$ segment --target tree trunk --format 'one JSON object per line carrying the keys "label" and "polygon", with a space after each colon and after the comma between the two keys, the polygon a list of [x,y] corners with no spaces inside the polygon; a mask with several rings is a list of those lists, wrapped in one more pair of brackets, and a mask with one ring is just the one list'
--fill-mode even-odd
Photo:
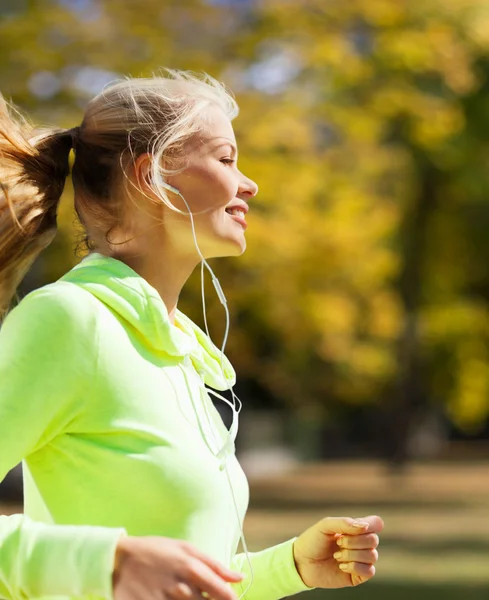
{"label": "tree trunk", "polygon": [[421,405],[426,404],[426,393],[421,370],[421,352],[419,330],[419,317],[422,304],[422,289],[425,260],[429,247],[429,225],[431,217],[436,208],[436,202],[439,185],[440,173],[433,165],[423,161],[419,168],[421,178],[419,192],[411,208],[406,214],[401,238],[402,242],[403,268],[398,279],[398,291],[404,308],[405,322],[399,338],[397,348],[398,374],[392,390],[392,397],[388,398],[387,421],[388,426],[386,440],[387,459],[393,467],[402,467],[409,457],[407,448],[414,415]]}

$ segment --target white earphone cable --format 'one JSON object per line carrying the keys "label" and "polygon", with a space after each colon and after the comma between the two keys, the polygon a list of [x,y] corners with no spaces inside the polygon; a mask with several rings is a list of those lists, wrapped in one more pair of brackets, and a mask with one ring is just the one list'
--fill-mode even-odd
{"label": "white earphone cable", "polygon": [[[207,269],[211,276],[213,284],[219,299],[224,308],[226,321],[222,345],[220,351],[220,367],[223,381],[226,381],[226,377],[223,364],[225,355],[224,353],[228,338],[230,326],[230,316],[226,298],[219,281],[212,269],[204,257],[198,244],[193,215],[187,202],[178,189],[164,182],[159,181],[163,186],[181,197],[187,209],[190,219],[193,238],[196,249],[201,260],[201,289],[203,312],[205,328],[207,336],[212,340],[209,331],[206,312],[205,289],[205,276],[204,267]],[[240,595],[239,600],[245,595],[253,583],[254,577],[253,569],[247,546],[241,521],[237,502],[229,473],[227,467],[226,450],[222,459],[234,506],[238,522],[241,543],[245,554],[250,571],[250,580],[244,592]],[[228,389],[231,393],[232,401],[226,399],[210,389],[208,391],[230,406],[233,414],[233,422],[231,426],[231,432],[228,434],[230,438],[236,435],[239,421],[239,414],[242,408],[242,403],[236,395],[232,386]],[[226,449],[229,443],[229,439],[223,448]],[[234,437],[231,442],[234,443]]]}

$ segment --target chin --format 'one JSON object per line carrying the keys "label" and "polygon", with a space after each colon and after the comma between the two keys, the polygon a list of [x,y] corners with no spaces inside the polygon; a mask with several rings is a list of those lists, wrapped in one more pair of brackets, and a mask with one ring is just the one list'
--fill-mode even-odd
{"label": "chin", "polygon": [[239,240],[235,240],[233,245],[231,249],[230,245],[229,252],[225,255],[228,256],[241,256],[245,251],[247,246],[245,236],[244,238],[244,234]]}
{"label": "chin", "polygon": [[236,243],[234,247],[234,251],[229,253],[229,256],[241,256],[245,251],[247,246],[245,238],[244,237]]}
{"label": "chin", "polygon": [[234,257],[241,256],[245,252],[246,248],[246,241],[243,235],[242,239],[236,239],[228,240],[224,243],[219,244],[219,246],[214,248],[214,251],[205,254],[205,258],[213,258]]}

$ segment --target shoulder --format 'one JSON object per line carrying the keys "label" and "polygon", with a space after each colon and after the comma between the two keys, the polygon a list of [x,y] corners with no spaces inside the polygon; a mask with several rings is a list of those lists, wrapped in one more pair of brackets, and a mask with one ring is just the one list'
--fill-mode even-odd
{"label": "shoulder", "polygon": [[93,375],[98,355],[98,343],[99,337],[95,310],[84,294],[73,285],[57,282],[28,293],[7,315],[0,329],[0,380],[6,372],[11,373],[11,385],[23,379],[27,383],[37,386],[45,386],[42,393],[47,397],[58,398],[61,393],[68,393],[67,390],[60,391],[60,387],[68,382],[72,393],[79,389],[75,383],[88,382]]}
{"label": "shoulder", "polygon": [[65,281],[58,281],[37,289],[25,296],[7,315],[2,326],[2,330],[14,327],[38,332],[43,329],[46,333],[74,332],[92,331],[96,323],[96,317],[97,307],[92,296],[78,286]]}

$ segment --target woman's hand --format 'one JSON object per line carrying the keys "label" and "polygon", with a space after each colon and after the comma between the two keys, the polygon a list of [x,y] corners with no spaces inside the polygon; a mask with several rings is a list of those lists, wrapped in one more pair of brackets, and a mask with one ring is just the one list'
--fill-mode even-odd
{"label": "woman's hand", "polygon": [[376,549],[379,543],[378,533],[383,529],[383,520],[377,516],[370,516],[361,519],[345,518],[327,518],[323,519],[308,529],[295,540],[293,548],[294,552],[294,558],[298,572],[305,584],[310,587],[329,588],[339,588],[358,585],[365,582],[374,576],[375,572],[374,565],[378,559],[378,553]]}
{"label": "woman's hand", "polygon": [[168,538],[148,536],[149,537],[122,537],[117,547],[113,577],[114,600],[191,600],[200,599],[208,595],[214,600],[236,600],[236,595],[227,583],[237,583],[243,578],[242,574],[234,572],[202,553],[189,543]]}

